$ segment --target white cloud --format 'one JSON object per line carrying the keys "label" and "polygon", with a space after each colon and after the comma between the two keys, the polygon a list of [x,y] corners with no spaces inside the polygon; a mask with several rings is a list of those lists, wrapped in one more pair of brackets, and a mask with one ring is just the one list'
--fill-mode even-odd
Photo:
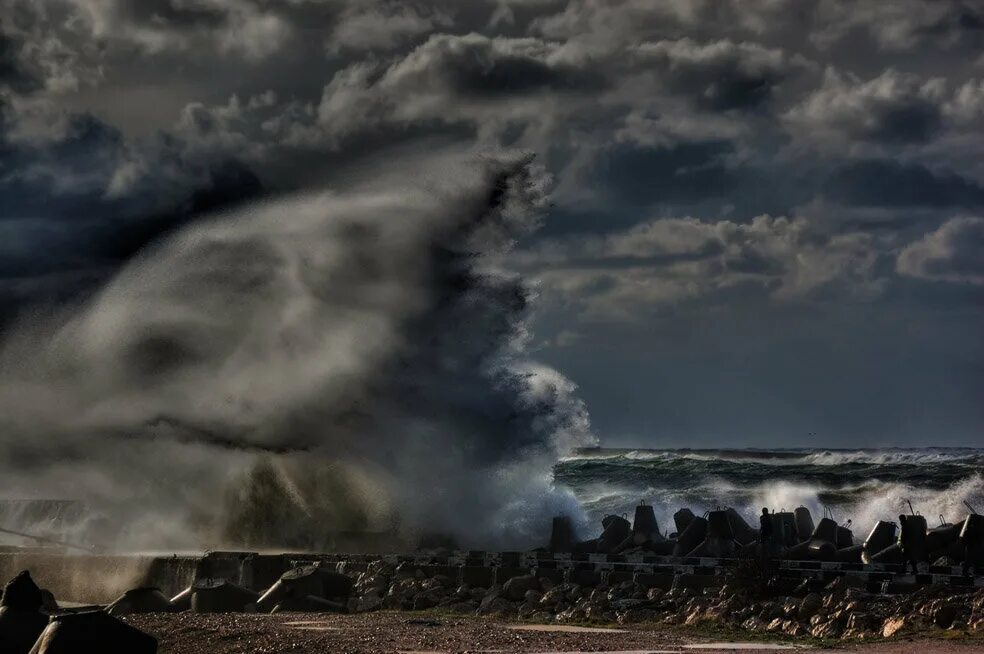
{"label": "white cloud", "polygon": [[93,39],[109,42],[118,41],[135,44],[149,54],[200,50],[242,56],[249,60],[259,60],[273,53],[286,43],[292,32],[289,22],[266,5],[248,0],[191,0],[180,2],[165,0],[142,0],[138,4],[124,0],[66,0],[77,8],[76,23],[84,24]]}
{"label": "white cloud", "polygon": [[889,68],[876,77],[866,80],[828,68],[822,85],[786,113],[785,119],[790,130],[798,140],[812,143],[824,149],[849,149],[866,144],[896,144],[919,143],[930,140],[941,127],[942,109],[946,84],[943,78],[925,79]]}
{"label": "white cloud", "polygon": [[943,223],[940,227],[907,246],[900,252],[896,264],[896,271],[903,275],[929,280],[984,285],[984,218],[967,216],[953,218]]}
{"label": "white cloud", "polygon": [[520,263],[533,269],[546,288],[562,300],[580,308],[590,319],[619,320],[638,318],[649,311],[688,300],[725,293],[756,292],[769,294],[775,301],[790,301],[810,298],[836,287],[839,296],[864,301],[879,296],[886,282],[878,270],[878,262],[890,247],[869,234],[859,232],[830,236],[820,235],[806,219],[762,215],[745,224],[728,221],[707,222],[694,218],[667,218],[650,221],[607,236],[552,241],[520,256]]}
{"label": "white cloud", "polygon": [[447,13],[435,10],[425,10],[414,6],[394,4],[374,5],[365,6],[356,4],[342,14],[327,40],[326,45],[329,50],[337,53],[345,51],[389,51],[441,28],[451,27],[453,21]]}

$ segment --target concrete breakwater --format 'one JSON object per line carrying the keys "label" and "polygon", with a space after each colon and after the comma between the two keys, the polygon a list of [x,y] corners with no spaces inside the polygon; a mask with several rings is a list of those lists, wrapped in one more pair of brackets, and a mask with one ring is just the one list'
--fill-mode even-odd
{"label": "concrete breakwater", "polygon": [[[30,570],[40,586],[51,591],[57,598],[74,602],[106,604],[134,587],[154,586],[170,597],[191,585],[198,578],[224,579],[242,587],[259,591],[272,585],[283,573],[299,565],[317,563],[353,577],[365,572],[374,561],[382,561],[412,575],[430,577],[440,575],[474,587],[500,586],[512,578],[531,575],[549,578],[556,583],[572,582],[585,587],[608,586],[629,581],[667,589],[675,585],[697,589],[715,585],[741,564],[741,559],[729,558],[527,552],[462,551],[387,555],[241,552],[233,551],[209,552],[202,555],[164,555],[134,554],[88,555],[41,548],[0,551],[0,578],[11,578],[21,570]],[[780,560],[776,571],[777,583],[794,588],[806,580],[829,582],[841,577],[850,577],[871,592],[903,593],[928,585],[970,590],[984,587],[984,576],[962,576],[960,566],[926,566],[924,574],[907,574],[902,565]]]}

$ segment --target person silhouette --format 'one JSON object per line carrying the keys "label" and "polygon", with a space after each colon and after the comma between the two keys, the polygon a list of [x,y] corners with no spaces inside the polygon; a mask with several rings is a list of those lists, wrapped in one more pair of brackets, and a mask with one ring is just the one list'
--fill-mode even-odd
{"label": "person silhouette", "polygon": [[906,515],[900,513],[899,518],[900,527],[898,541],[902,555],[903,573],[911,563],[913,575],[918,574],[917,559],[915,550],[912,541],[912,536],[906,522]]}

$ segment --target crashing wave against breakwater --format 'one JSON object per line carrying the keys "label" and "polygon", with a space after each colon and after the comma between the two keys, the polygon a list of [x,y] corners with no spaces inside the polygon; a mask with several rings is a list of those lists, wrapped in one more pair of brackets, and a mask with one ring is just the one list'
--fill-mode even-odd
{"label": "crashing wave against breakwater", "polygon": [[840,522],[853,518],[854,524],[869,525],[880,519],[890,519],[902,512],[904,502],[911,501],[915,509],[932,518],[940,514],[953,521],[967,512],[964,502],[984,510],[984,449],[969,448],[803,449],[626,449],[586,448],[560,461],[554,468],[555,483],[571,488],[588,513],[596,519],[605,514],[631,513],[632,507],[642,499],[653,504],[661,524],[671,524],[671,514],[680,506],[690,506],[697,510],[709,510],[719,506],[732,506],[752,516],[763,506],[792,509],[803,504],[819,515],[825,506],[832,509]]}
{"label": "crashing wave against breakwater", "polygon": [[586,410],[567,378],[527,357],[529,288],[521,277],[499,268],[497,257],[538,225],[550,177],[524,153],[500,153],[471,158],[404,163],[401,170],[333,190],[278,198],[194,222],[132,260],[91,299],[63,309],[58,320],[29,315],[0,341],[0,497],[71,497],[113,521],[73,537],[106,536],[123,548],[262,547],[325,548],[333,531],[398,532],[409,539],[429,531],[450,535],[467,545],[524,545],[532,540],[552,513],[578,511],[572,498],[549,487],[549,470],[558,457],[593,441]]}

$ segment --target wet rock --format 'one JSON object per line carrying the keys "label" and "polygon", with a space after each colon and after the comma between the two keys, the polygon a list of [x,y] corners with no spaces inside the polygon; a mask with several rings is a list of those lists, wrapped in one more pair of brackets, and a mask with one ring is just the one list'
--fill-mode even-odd
{"label": "wet rock", "polygon": [[517,607],[518,617],[526,619],[530,618],[534,614],[538,612],[539,606],[537,602],[525,601]]}
{"label": "wet rock", "polygon": [[883,623],[882,630],[882,636],[885,638],[890,638],[894,636],[907,634],[924,630],[927,625],[925,619],[917,614],[909,614],[907,615],[890,617]]}
{"label": "wet rock", "polygon": [[535,577],[531,575],[510,578],[503,586],[502,596],[511,601],[519,601],[523,600],[527,591],[534,590],[539,591],[539,580]]}
{"label": "wet rock", "polygon": [[653,622],[658,618],[659,614],[656,610],[641,608],[631,608],[617,614],[617,622],[620,624],[628,624],[644,622]]}
{"label": "wet rock", "polygon": [[84,652],[97,652],[101,654],[157,654],[157,642],[155,638],[125,623],[101,610],[69,613],[51,617],[49,623],[31,650],[31,654],[78,654]]}
{"label": "wet rock", "polygon": [[379,609],[383,607],[384,598],[375,593],[366,593],[358,598],[354,611],[363,612],[371,612]]}
{"label": "wet rock", "polygon": [[413,610],[424,610],[432,608],[440,604],[443,598],[441,594],[432,588],[431,590],[425,590],[419,593],[414,597],[412,606]]}
{"label": "wet rock", "polygon": [[617,612],[623,612],[643,606],[647,604],[647,600],[627,598],[625,599],[616,600],[610,603],[611,608]]}
{"label": "wet rock", "polygon": [[769,622],[774,619],[782,616],[782,605],[776,602],[765,602],[763,605],[758,617],[765,622]]}
{"label": "wet rock", "polygon": [[843,596],[851,589],[859,590],[865,588],[865,581],[857,577],[844,575],[831,582],[825,589],[825,593],[837,597]]}
{"label": "wet rock", "polygon": [[478,615],[491,615],[504,618],[516,616],[518,612],[516,604],[502,597],[496,596],[487,601],[483,599],[482,603],[477,610]]}
{"label": "wet rock", "polygon": [[585,609],[585,616],[588,620],[603,621],[613,621],[614,617],[607,602],[597,601],[593,601],[588,603],[587,607]]}
{"label": "wet rock", "polygon": [[666,592],[662,589],[653,587],[655,588],[649,588],[646,594],[646,599],[652,602],[658,601],[664,596]]}
{"label": "wet rock", "polygon": [[930,616],[936,626],[944,629],[949,627],[957,616],[959,610],[957,606],[949,603],[938,603],[930,610]]}
{"label": "wet rock", "polygon": [[557,606],[566,600],[568,589],[562,585],[553,588],[544,593],[540,600],[541,607],[552,608]]}
{"label": "wet rock", "polygon": [[829,620],[827,621],[821,621],[814,625],[812,623],[809,632],[815,638],[827,639],[838,638],[843,634],[843,627],[835,620]]}
{"label": "wet rock", "polygon": [[812,617],[818,613],[823,606],[823,597],[817,593],[810,593],[803,598],[797,609],[797,616],[800,621],[809,621]]}
{"label": "wet rock", "polygon": [[583,606],[573,606],[560,612],[555,617],[556,622],[580,622],[586,620],[585,607]]}
{"label": "wet rock", "polygon": [[618,584],[609,589],[607,596],[608,601],[612,601],[629,598],[633,595],[636,589],[634,581],[627,581]]}
{"label": "wet rock", "polygon": [[768,627],[767,623],[758,617],[756,616],[747,619],[741,624],[742,628],[748,631],[756,632],[757,631],[763,631]]}

